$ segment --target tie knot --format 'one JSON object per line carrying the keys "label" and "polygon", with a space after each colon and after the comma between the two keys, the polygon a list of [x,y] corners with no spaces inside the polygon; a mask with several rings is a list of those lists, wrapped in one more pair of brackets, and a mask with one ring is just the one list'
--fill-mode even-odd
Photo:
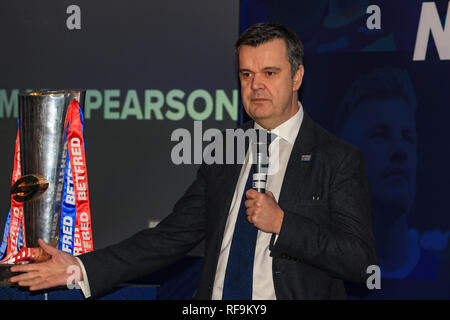
{"label": "tie knot", "polygon": [[277,136],[276,134],[264,129],[258,129],[257,132],[257,142],[263,144],[265,143],[268,146],[275,140]]}
{"label": "tie knot", "polygon": [[270,133],[272,132],[268,131],[268,145],[270,145],[278,136],[274,133]]}

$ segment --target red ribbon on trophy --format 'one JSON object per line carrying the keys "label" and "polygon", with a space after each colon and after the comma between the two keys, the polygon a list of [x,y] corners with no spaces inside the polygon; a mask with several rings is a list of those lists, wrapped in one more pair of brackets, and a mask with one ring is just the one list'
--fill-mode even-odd
{"label": "red ribbon on trophy", "polygon": [[85,253],[93,250],[93,243],[91,227],[91,219],[89,197],[88,178],[87,173],[85,151],[83,133],[82,118],[79,104],[75,99],[69,106],[68,117],[70,114],[70,119],[65,121],[69,123],[67,139],[70,163],[75,194],[76,212],[76,216],[74,236],[74,246],[73,251],[75,255]]}
{"label": "red ribbon on trophy", "polygon": [[[60,212],[58,243],[52,244],[74,255],[85,253],[93,250],[93,243],[89,197],[89,192],[83,131],[84,119],[78,100],[74,99],[70,102],[66,115],[64,127],[64,152],[67,152],[67,157],[63,157],[64,161],[70,161],[67,165],[63,162],[61,168],[65,168],[64,177],[64,182],[61,186],[67,199],[60,196],[56,207]],[[40,248],[28,248],[25,239],[26,226],[24,222],[24,203],[14,199],[15,194],[11,194],[11,208],[8,216],[0,249],[0,254],[3,258],[0,264],[13,264],[39,261],[47,259]],[[14,158],[14,166],[12,178],[12,187],[21,177],[20,137],[18,129]],[[74,215],[75,219],[73,227],[66,223],[71,220],[69,215]],[[64,191],[71,189],[69,193]],[[63,237],[61,231],[65,232]],[[73,202],[69,201],[70,196]],[[68,201],[72,203],[66,205]]]}

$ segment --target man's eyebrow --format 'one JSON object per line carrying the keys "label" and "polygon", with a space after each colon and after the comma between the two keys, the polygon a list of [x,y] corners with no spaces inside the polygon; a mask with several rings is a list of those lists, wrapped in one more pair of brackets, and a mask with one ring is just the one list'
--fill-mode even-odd
{"label": "man's eyebrow", "polygon": [[[283,70],[279,67],[274,66],[271,66],[263,68],[263,71],[270,71],[268,70],[275,71],[279,71]],[[248,69],[239,69],[239,72],[254,72]]]}
{"label": "man's eyebrow", "polygon": [[374,130],[381,130],[379,129],[386,130],[387,130],[391,127],[383,123],[376,123],[376,124],[372,126],[371,130],[373,131]]}
{"label": "man's eyebrow", "polygon": [[280,67],[272,66],[268,66],[270,67],[266,67],[262,70],[268,71],[266,70],[269,70],[281,71],[281,68]]}

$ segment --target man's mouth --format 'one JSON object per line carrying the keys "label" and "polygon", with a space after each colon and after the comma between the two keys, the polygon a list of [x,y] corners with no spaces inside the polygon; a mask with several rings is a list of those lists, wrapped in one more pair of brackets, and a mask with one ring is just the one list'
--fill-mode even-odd
{"label": "man's mouth", "polygon": [[270,100],[266,98],[251,98],[251,102],[256,103],[260,103],[265,102]]}
{"label": "man's mouth", "polygon": [[410,178],[409,175],[408,171],[404,168],[398,167],[394,168],[387,169],[384,175],[385,178],[390,178],[401,177],[409,181]]}

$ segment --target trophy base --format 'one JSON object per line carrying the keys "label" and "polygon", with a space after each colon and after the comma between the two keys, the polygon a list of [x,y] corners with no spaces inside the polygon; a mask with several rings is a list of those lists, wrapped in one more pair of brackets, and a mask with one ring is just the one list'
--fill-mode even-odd
{"label": "trophy base", "polygon": [[21,273],[22,272],[11,272],[10,267],[14,265],[12,264],[0,264],[0,286],[16,287],[18,286],[17,283],[13,283],[9,282],[9,278],[15,275],[17,275]]}

